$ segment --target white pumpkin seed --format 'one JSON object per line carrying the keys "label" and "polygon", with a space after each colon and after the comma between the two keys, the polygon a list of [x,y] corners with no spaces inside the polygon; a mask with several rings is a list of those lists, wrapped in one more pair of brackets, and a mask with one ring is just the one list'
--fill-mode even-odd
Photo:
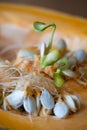
{"label": "white pumpkin seed", "polygon": [[85,61],[86,60],[86,56],[87,56],[84,50],[81,49],[81,50],[74,51],[76,52],[74,54],[79,63],[81,63]]}
{"label": "white pumpkin seed", "polygon": [[72,112],[76,112],[77,110],[75,103],[73,99],[70,95],[64,95],[65,100],[64,100],[66,104],[67,104],[69,108]]}
{"label": "white pumpkin seed", "polygon": [[40,50],[40,54],[41,58],[43,58],[45,54],[46,48],[46,44],[43,42],[41,45]]}
{"label": "white pumpkin seed", "polygon": [[16,109],[20,107],[23,103],[24,95],[24,91],[16,90],[14,91],[6,97],[6,99],[11,106]]}
{"label": "white pumpkin seed", "polygon": [[54,114],[55,116],[59,118],[64,118],[69,114],[69,110],[67,105],[63,102],[58,102],[60,103],[56,103],[54,109],[53,108]]}
{"label": "white pumpkin seed", "polygon": [[77,77],[76,73],[71,70],[67,69],[67,70],[62,71],[65,75],[72,78],[76,78]]}
{"label": "white pumpkin seed", "polygon": [[70,67],[75,66],[77,62],[76,58],[75,57],[71,57],[69,60],[70,64]]}
{"label": "white pumpkin seed", "polygon": [[57,43],[56,42],[56,46],[57,46],[59,50],[65,50],[67,46],[66,43],[64,39],[59,39]]}
{"label": "white pumpkin seed", "polygon": [[36,105],[38,109],[41,105],[40,98],[40,96],[37,96],[36,99]]}
{"label": "white pumpkin seed", "polygon": [[3,109],[6,110],[7,110],[7,106],[6,101],[4,98],[3,105]]}
{"label": "white pumpkin seed", "polygon": [[79,110],[81,106],[80,99],[75,95],[71,95],[71,96],[75,102],[77,107],[78,107]]}
{"label": "white pumpkin seed", "polygon": [[38,116],[41,108],[40,96],[37,96],[36,99],[36,108],[34,112],[33,111],[32,116]]}
{"label": "white pumpkin seed", "polygon": [[68,51],[64,56],[66,58],[74,57],[73,56],[73,52],[72,51]]}
{"label": "white pumpkin seed", "polygon": [[25,60],[34,61],[34,57],[36,54],[36,53],[29,50],[21,50],[18,54],[19,59],[20,58],[24,58]]}
{"label": "white pumpkin seed", "polygon": [[33,114],[36,110],[36,101],[34,97],[30,96],[31,97],[25,97],[24,101],[23,99],[23,104],[25,111],[29,113],[29,114]]}
{"label": "white pumpkin seed", "polygon": [[48,109],[52,109],[54,106],[54,99],[49,92],[48,92],[45,88],[42,92],[40,99],[41,100],[41,104],[42,104],[44,108]]}

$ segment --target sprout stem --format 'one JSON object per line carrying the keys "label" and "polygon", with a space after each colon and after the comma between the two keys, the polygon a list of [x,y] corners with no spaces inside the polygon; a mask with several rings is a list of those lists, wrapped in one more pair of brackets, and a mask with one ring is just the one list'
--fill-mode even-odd
{"label": "sprout stem", "polygon": [[38,32],[42,32],[49,27],[53,27],[51,32],[50,39],[48,45],[46,49],[46,54],[48,54],[50,50],[50,49],[52,46],[53,38],[56,27],[56,25],[54,24],[46,24],[41,22],[35,21],[37,22],[34,22],[33,26],[35,31]]}

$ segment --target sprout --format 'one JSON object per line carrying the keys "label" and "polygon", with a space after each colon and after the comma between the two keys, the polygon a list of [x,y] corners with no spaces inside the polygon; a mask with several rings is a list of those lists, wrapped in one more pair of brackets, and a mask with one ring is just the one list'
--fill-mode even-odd
{"label": "sprout", "polygon": [[61,69],[57,69],[56,72],[57,74],[61,74],[62,72],[62,70]]}
{"label": "sprout", "polygon": [[59,87],[63,86],[63,85],[65,82],[65,77],[62,72],[64,71],[62,70],[65,70],[69,68],[69,60],[67,58],[63,58],[59,60],[58,59],[57,65],[58,63],[58,69],[57,69],[55,74],[54,72],[54,77],[53,75],[54,81],[56,86]]}
{"label": "sprout", "polygon": [[60,52],[58,50],[54,50],[52,51],[46,56],[44,56],[44,59],[43,57],[41,67],[44,68],[47,66],[54,64],[59,58],[60,56]]}
{"label": "sprout", "polygon": [[[53,27],[51,33],[49,42],[47,48],[45,43],[44,42],[41,46],[40,52],[41,58],[41,68],[45,69],[44,68],[53,64],[54,64],[56,61],[58,66],[57,72],[55,72],[53,76],[54,82],[57,87],[61,87],[65,82],[65,78],[62,74],[62,71],[69,68],[69,60],[66,58],[64,58],[60,59],[57,63],[57,61],[60,57],[60,51],[56,50],[54,50],[50,52],[49,52],[51,48],[53,40],[54,33],[56,28],[56,25],[54,24],[47,24],[40,22],[36,21],[36,23],[35,21],[33,25],[35,30],[35,31],[40,33],[41,32],[42,32],[49,27]],[[64,40],[61,40],[59,44],[60,49],[63,48],[65,49],[66,48],[66,44]]]}
{"label": "sprout", "polygon": [[62,87],[65,82],[66,81],[64,76],[57,73],[54,73],[53,77],[55,85],[58,87]]}
{"label": "sprout", "polygon": [[[64,70],[69,68],[70,64],[69,60],[67,58],[63,58],[57,61],[59,62],[55,63],[58,65],[58,69]],[[58,70],[57,69],[57,71],[58,71]]]}
{"label": "sprout", "polygon": [[56,27],[56,25],[54,24],[46,24],[41,22],[35,21],[37,22],[34,22],[33,26],[35,31],[40,33],[41,32],[42,32],[49,27],[53,27],[50,38],[48,45],[48,47],[46,49],[46,54],[48,54],[50,49],[52,45],[53,38]]}

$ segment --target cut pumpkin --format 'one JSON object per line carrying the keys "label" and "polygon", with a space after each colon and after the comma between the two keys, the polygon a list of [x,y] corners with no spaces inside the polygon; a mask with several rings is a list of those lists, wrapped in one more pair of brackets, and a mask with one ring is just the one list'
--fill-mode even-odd
{"label": "cut pumpkin", "polygon": [[[56,39],[61,37],[65,39],[68,45],[68,49],[73,50],[80,49],[78,48],[85,49],[86,52],[87,50],[87,20],[75,17],[49,10],[41,9],[35,7],[27,6],[10,5],[6,4],[0,4],[0,42],[1,40],[0,47],[1,52],[0,54],[1,56],[10,59],[14,57],[9,57],[9,54],[12,54],[14,56],[12,51],[10,51],[9,47],[13,45],[15,48],[14,53],[19,49],[22,47],[28,46],[33,44],[34,46],[42,42],[45,37],[46,41],[49,35],[49,31],[41,35],[41,38],[39,38],[39,34],[35,33],[32,27],[32,23],[37,20],[39,21],[46,22],[54,23],[57,25],[57,29],[54,40],[54,45],[56,41]],[[3,127],[8,128],[11,130],[50,130],[48,129],[57,130],[82,130],[87,130],[87,88],[84,88],[80,85],[73,81],[70,81],[65,84],[65,88],[72,92],[74,92],[80,98],[82,106],[80,111],[72,115],[68,116],[68,118],[64,119],[59,119],[52,117],[34,117],[32,118],[28,116],[18,115],[17,113],[13,113],[9,111],[6,111],[0,110],[0,126]],[[8,46],[7,50],[3,49],[7,46]],[[16,46],[19,42],[19,46],[17,48]],[[17,39],[13,38],[17,35]],[[16,34],[17,30],[20,33]]]}

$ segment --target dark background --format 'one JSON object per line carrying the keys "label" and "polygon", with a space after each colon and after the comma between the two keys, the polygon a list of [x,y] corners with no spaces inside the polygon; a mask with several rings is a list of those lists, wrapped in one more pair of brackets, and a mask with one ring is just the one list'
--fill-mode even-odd
{"label": "dark background", "polygon": [[63,11],[63,12],[76,15],[81,16],[87,18],[87,0],[0,0],[0,2],[15,3],[21,4],[34,5],[47,8],[54,9],[59,11]]}

